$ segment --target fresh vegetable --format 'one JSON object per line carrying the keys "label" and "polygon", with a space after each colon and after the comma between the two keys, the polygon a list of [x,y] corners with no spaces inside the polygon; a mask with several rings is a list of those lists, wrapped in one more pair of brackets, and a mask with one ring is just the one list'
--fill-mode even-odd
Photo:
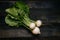
{"label": "fresh vegetable", "polygon": [[37,27],[40,27],[42,25],[42,21],[41,20],[37,20],[36,23]]}
{"label": "fresh vegetable", "polygon": [[[5,18],[6,25],[7,24],[10,26],[18,26],[19,28],[19,25],[23,25],[24,26],[30,30],[31,30],[33,34],[40,34],[39,28],[37,27],[36,26],[36,25],[39,26],[41,25],[40,21],[35,22],[35,21],[30,19],[29,16],[29,12],[30,14],[29,10],[29,6],[22,2],[17,2],[19,1],[15,2],[15,4],[10,8],[6,9],[7,15]],[[40,24],[37,24],[38,23]]]}
{"label": "fresh vegetable", "polygon": [[34,27],[36,28],[32,30],[32,33],[35,34],[40,34],[40,29],[38,27]]}
{"label": "fresh vegetable", "polygon": [[30,26],[31,29],[34,29],[35,27],[35,23],[31,23]]}

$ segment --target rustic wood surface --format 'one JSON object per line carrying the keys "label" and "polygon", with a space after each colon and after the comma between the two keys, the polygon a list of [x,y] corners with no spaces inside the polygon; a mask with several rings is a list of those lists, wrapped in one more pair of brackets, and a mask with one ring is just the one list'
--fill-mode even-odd
{"label": "rustic wood surface", "polygon": [[[43,2],[39,3],[39,2],[36,4],[33,3],[35,2],[28,2],[28,5],[30,5],[30,11],[31,15],[30,13],[30,18],[34,20],[38,19],[42,20],[43,24],[40,29],[41,29],[41,35],[37,35],[37,37],[43,37],[56,36],[60,36],[60,9],[58,5],[59,3],[54,2],[56,3],[52,2],[48,2],[50,3]],[[11,6],[12,3],[15,3],[11,1],[9,2],[0,2],[0,11],[1,9],[0,14],[0,38],[4,38],[13,37],[36,37],[36,35],[32,35],[32,33],[26,29],[24,28],[13,28],[9,26],[5,23],[4,19],[6,15],[5,9]],[[37,4],[38,4],[38,5],[37,6]],[[45,5],[47,6],[44,6]]]}

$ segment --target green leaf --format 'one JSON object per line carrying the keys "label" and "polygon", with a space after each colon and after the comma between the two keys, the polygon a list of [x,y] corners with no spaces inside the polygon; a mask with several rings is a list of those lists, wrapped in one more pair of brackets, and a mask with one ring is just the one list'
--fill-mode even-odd
{"label": "green leaf", "polygon": [[16,7],[21,9],[25,9],[25,3],[22,2],[18,2],[18,0],[15,4]]}
{"label": "green leaf", "polygon": [[13,16],[16,17],[18,16],[17,9],[14,7],[6,9],[6,13],[7,12]]}
{"label": "green leaf", "polygon": [[13,20],[9,18],[9,16],[8,14],[5,18],[5,21],[8,25],[13,26],[18,26],[18,22]]}
{"label": "green leaf", "polygon": [[27,14],[29,14],[29,6],[22,2],[16,2],[15,5],[18,9],[22,10]]}
{"label": "green leaf", "polygon": [[18,20],[17,18],[9,14],[8,15],[11,19]]}
{"label": "green leaf", "polygon": [[[13,6],[13,7],[6,9],[6,11],[8,14],[5,18],[5,22],[11,26],[23,25],[21,24],[23,24],[23,20],[25,19],[23,19],[26,14],[28,17],[29,12],[29,8],[28,5],[24,4],[26,3],[20,2],[16,2]],[[19,22],[16,21],[17,19],[18,21]],[[9,18],[10,17],[12,18]],[[13,19],[15,20],[12,20]]]}

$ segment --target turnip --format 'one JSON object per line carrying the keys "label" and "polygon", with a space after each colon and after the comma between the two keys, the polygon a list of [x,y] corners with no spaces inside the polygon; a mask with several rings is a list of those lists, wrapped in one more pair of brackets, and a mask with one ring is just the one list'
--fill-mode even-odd
{"label": "turnip", "polygon": [[[32,20],[29,18],[29,14],[30,12],[29,12],[29,7],[27,5],[21,2],[16,2],[11,8],[6,9],[6,11],[8,14],[6,17],[8,17],[8,18],[5,18],[5,21],[7,24],[11,26],[13,25],[13,26],[16,26],[16,25],[19,26],[19,25],[22,25],[29,29],[29,30],[31,30],[32,33],[34,34],[40,34],[40,31],[38,27],[41,26],[42,23],[40,20],[38,20],[35,22],[35,20]],[[7,22],[7,20],[10,22]],[[13,23],[15,24],[13,25]],[[12,19],[10,20],[10,19]],[[12,22],[11,21],[12,20]],[[17,21],[15,22],[15,21]],[[12,23],[12,22],[14,22]],[[17,23],[17,24],[16,24]]]}
{"label": "turnip", "polygon": [[36,28],[32,30],[32,33],[35,34],[40,34],[40,29],[38,27],[34,27]]}
{"label": "turnip", "polygon": [[35,27],[35,23],[31,23],[29,27],[32,29],[36,28]]}
{"label": "turnip", "polygon": [[36,22],[36,26],[39,27],[42,25],[42,21],[41,20],[37,20]]}

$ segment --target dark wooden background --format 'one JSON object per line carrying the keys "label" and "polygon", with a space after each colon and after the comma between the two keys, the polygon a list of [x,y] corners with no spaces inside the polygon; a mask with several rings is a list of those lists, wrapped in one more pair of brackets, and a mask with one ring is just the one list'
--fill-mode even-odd
{"label": "dark wooden background", "polygon": [[39,35],[32,35],[32,33],[27,29],[21,26],[17,28],[18,27],[11,27],[6,24],[4,20],[4,19],[6,15],[5,9],[11,6],[15,1],[0,1],[0,38],[4,38],[17,37],[50,37],[55,36],[60,37],[60,2],[58,1],[28,1],[24,2],[27,3],[30,7],[30,18],[34,20],[41,19],[39,20],[43,20],[42,21],[44,25],[43,24],[40,28],[41,30],[41,34]]}

